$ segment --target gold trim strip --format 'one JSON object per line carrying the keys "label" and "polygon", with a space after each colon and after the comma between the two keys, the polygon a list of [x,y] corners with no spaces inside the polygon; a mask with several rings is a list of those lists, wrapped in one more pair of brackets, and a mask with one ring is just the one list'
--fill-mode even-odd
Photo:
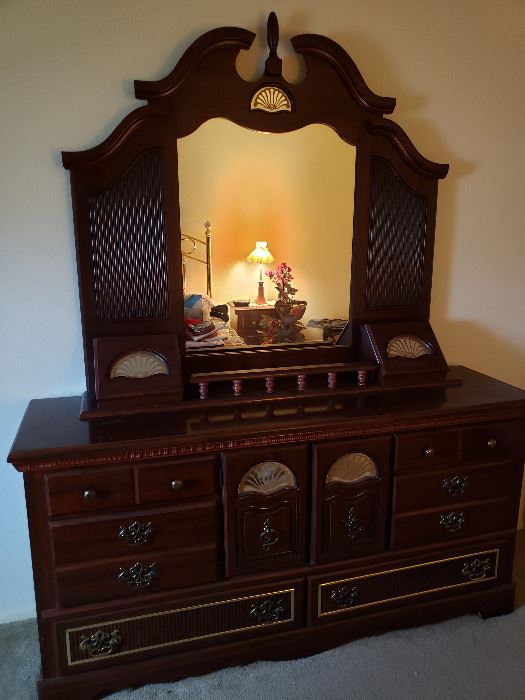
{"label": "gold trim strip", "polygon": [[[92,662],[101,661],[107,658],[115,658],[157,648],[177,645],[182,643],[215,637],[242,631],[269,627],[295,621],[295,588],[288,589],[217,601],[191,606],[136,616],[100,622],[80,627],[66,629],[66,652],[68,667]],[[277,595],[286,594],[290,592],[290,617],[284,620],[259,624],[197,636],[160,644],[146,646],[126,651],[114,653],[107,656],[72,661],[70,633],[88,630],[104,625],[115,625],[137,620],[190,611],[203,608],[207,608],[225,604]]]}
{"label": "gold trim strip", "polygon": [[[485,551],[472,553],[403,567],[373,573],[319,584],[318,589],[318,599],[317,612],[318,618],[346,613],[349,611],[371,606],[422,595],[437,591],[446,590],[489,581],[496,579],[498,576],[500,549],[494,549]],[[393,597],[377,600],[337,610],[322,612],[322,588],[335,585],[389,574],[412,569],[417,569],[456,560],[491,554],[496,554],[495,565],[495,572],[493,576],[477,580],[458,583],[424,590]]]}

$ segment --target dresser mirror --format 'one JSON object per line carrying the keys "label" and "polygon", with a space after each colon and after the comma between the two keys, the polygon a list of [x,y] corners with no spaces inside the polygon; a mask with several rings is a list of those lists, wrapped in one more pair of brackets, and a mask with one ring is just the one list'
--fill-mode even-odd
{"label": "dresser mirror", "polygon": [[[191,299],[207,292],[204,235],[196,246],[186,243],[185,232],[194,233],[190,241],[198,240],[205,217],[210,220],[211,250],[209,262],[213,305],[227,304],[231,333],[225,336],[227,344],[249,343],[253,333],[246,339],[232,332],[240,329],[235,311],[270,319],[279,293],[266,272],[275,270],[282,261],[292,268],[292,286],[298,290],[291,298],[306,303],[300,332],[305,342],[326,339],[326,318],[343,325],[349,319],[349,309],[356,149],[342,140],[332,128],[315,123],[292,132],[275,134],[248,130],[223,119],[212,119],[178,142],[180,219],[183,242],[185,296]],[[246,260],[258,241],[265,241],[274,261],[262,266],[264,295],[267,304],[257,304],[260,265]],[[263,323],[258,344],[271,344],[270,333],[265,333]],[[214,316],[215,325],[220,325],[221,319]]]}
{"label": "dresser mirror", "polygon": [[277,17],[271,12],[267,28],[268,54],[263,75],[252,83],[241,78],[235,65],[240,51],[250,48],[255,34],[231,26],[206,32],[189,47],[171,73],[159,81],[135,81],[136,97],[148,103],[129,114],[104,142],[88,151],[62,154],[64,164],[71,172],[87,385],[81,416],[90,420],[129,413],[182,410],[206,400],[212,403],[264,401],[310,395],[362,393],[378,387],[444,386],[447,367],[429,323],[437,184],[449,168],[423,158],[399,126],[383,116],[395,108],[395,99],[372,93],[349,55],[332,40],[315,34],[292,37],[292,47],[304,58],[306,73],[302,82],[291,84],[282,77]]}

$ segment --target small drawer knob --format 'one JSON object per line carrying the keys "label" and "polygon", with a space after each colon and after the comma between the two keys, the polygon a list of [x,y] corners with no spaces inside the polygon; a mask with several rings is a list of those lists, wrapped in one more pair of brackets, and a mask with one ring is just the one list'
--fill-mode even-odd
{"label": "small drawer knob", "polygon": [[90,500],[94,499],[96,495],[96,491],[94,489],[88,488],[84,490],[83,494],[83,498],[86,500]]}
{"label": "small drawer knob", "polygon": [[183,481],[175,479],[176,480],[171,481],[171,489],[175,491],[176,491],[180,490],[183,486]]}
{"label": "small drawer knob", "polygon": [[430,457],[434,456],[435,452],[433,448],[429,447],[424,450],[424,456],[429,457]]}
{"label": "small drawer knob", "polygon": [[497,440],[493,438],[492,438],[487,441],[487,447],[490,448],[495,448],[497,445]]}

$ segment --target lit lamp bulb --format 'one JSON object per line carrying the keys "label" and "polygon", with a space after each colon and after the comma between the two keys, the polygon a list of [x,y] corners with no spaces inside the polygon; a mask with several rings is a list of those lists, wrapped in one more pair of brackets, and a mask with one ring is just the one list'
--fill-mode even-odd
{"label": "lit lamp bulb", "polygon": [[263,305],[267,303],[264,295],[264,287],[262,266],[270,264],[274,262],[274,258],[270,251],[267,248],[267,242],[257,240],[255,249],[247,256],[247,260],[252,263],[259,263],[259,271],[258,294],[256,300],[256,305]]}

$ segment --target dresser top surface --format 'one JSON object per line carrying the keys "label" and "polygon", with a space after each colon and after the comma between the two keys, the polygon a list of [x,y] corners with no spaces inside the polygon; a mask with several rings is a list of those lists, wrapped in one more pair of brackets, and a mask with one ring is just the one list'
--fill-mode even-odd
{"label": "dresser top surface", "polygon": [[242,407],[208,411],[206,417],[203,411],[182,412],[140,419],[126,419],[94,424],[79,420],[80,396],[32,400],[28,406],[8,460],[23,472],[74,465],[75,459],[64,461],[67,456],[76,456],[78,464],[89,463],[80,456],[110,460],[118,454],[117,461],[151,459],[269,443],[332,438],[404,430],[431,428],[464,423],[500,420],[525,416],[525,391],[464,367],[454,367],[449,372],[449,379],[457,384],[442,390],[413,389],[361,398],[334,398],[335,407],[330,409],[314,403],[301,409],[297,400],[292,407],[274,409],[274,415],[270,415],[265,408]]}

